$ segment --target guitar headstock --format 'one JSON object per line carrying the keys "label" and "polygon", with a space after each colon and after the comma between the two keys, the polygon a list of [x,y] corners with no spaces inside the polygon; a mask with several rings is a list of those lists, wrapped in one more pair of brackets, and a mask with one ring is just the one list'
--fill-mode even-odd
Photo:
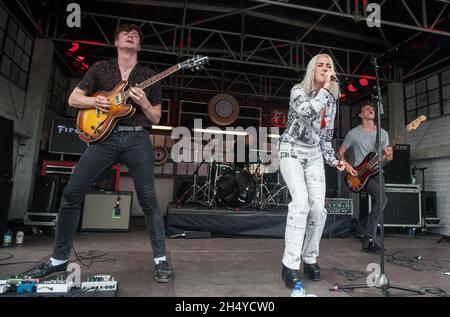
{"label": "guitar headstock", "polygon": [[196,55],[196,56],[181,63],[180,64],[180,68],[183,69],[191,69],[191,71],[197,70],[197,71],[204,68],[204,65],[208,63],[208,59],[210,59],[206,56]]}
{"label": "guitar headstock", "polygon": [[426,121],[427,119],[428,118],[424,115],[422,115],[420,116],[411,122],[406,126],[406,130],[409,131],[411,131],[417,129],[421,123]]}

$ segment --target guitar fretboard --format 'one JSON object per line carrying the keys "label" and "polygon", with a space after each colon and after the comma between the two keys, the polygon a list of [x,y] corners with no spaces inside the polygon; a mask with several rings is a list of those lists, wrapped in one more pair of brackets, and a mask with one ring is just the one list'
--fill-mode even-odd
{"label": "guitar fretboard", "polygon": [[[389,145],[391,147],[399,143],[410,131],[407,129],[406,129],[402,131],[403,132],[396,137],[395,137]],[[378,162],[378,151],[369,162],[369,166],[372,166]]]}
{"label": "guitar fretboard", "polygon": [[[168,69],[148,79],[141,83],[135,85],[134,87],[141,88],[139,89],[144,89],[150,86],[164,78],[175,72],[180,69],[180,64],[176,64]],[[129,93],[130,89],[128,89],[121,94],[122,100],[127,100],[125,99],[129,98]]]}

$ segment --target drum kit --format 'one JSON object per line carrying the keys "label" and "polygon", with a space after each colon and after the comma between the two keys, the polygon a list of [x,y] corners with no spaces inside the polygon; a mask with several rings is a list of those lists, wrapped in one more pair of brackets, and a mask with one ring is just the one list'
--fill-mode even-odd
{"label": "drum kit", "polygon": [[[203,205],[212,208],[223,206],[229,209],[238,210],[249,208],[253,209],[268,210],[275,210],[287,206],[290,200],[289,192],[278,167],[269,162],[265,163],[260,162],[244,164],[237,167],[232,163],[224,163],[213,158],[210,158],[198,163],[193,174],[193,185],[176,201],[179,203]],[[205,181],[200,181],[199,170],[203,164],[208,164],[207,171],[207,175]]]}

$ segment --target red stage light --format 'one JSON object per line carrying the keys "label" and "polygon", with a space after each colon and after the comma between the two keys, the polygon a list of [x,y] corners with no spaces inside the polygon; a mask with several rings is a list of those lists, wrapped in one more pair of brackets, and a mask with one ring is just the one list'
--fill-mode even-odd
{"label": "red stage light", "polygon": [[364,87],[368,85],[369,83],[367,79],[365,78],[360,78],[359,81],[360,85]]}
{"label": "red stage light", "polygon": [[340,98],[345,98],[346,96],[346,94],[344,93],[340,93],[340,97],[339,95]]}
{"label": "red stage light", "polygon": [[85,57],[83,56],[77,56],[76,58],[76,62],[77,61],[81,62],[85,60]]}
{"label": "red stage light", "polygon": [[351,92],[356,92],[357,91],[357,87],[356,89],[352,83],[351,82],[348,86],[348,90]]}
{"label": "red stage light", "polygon": [[80,46],[78,42],[72,42],[72,47],[67,50],[70,52],[75,52],[79,49],[79,45]]}

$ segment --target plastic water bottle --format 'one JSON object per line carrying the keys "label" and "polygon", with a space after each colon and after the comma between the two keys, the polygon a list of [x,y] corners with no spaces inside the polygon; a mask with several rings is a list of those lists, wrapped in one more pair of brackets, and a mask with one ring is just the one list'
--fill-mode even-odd
{"label": "plastic water bottle", "polygon": [[304,289],[301,281],[297,281],[292,291],[291,296],[292,297],[304,297],[306,296],[305,291]]}
{"label": "plastic water bottle", "polygon": [[10,247],[12,243],[12,232],[9,230],[8,230],[4,233],[3,242],[3,247]]}

